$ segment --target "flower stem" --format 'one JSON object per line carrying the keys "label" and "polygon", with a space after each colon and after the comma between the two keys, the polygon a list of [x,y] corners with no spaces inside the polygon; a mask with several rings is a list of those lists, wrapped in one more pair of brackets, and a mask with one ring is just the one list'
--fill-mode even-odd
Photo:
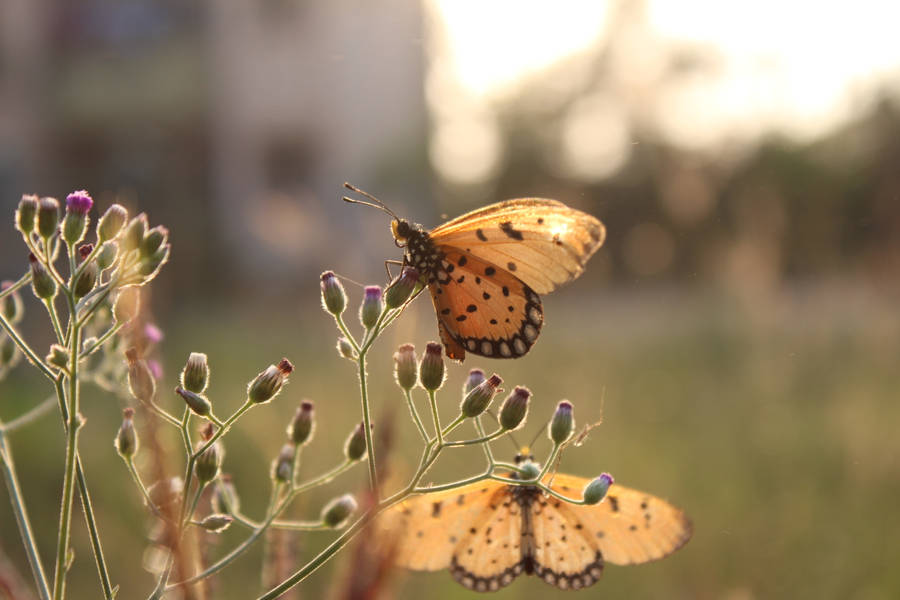
{"label": "flower stem", "polygon": [[369,477],[370,490],[377,498],[378,492],[378,483],[375,460],[374,447],[372,435],[370,409],[367,390],[366,369],[366,357],[367,347],[365,346],[359,350],[357,361],[358,365],[358,373],[360,385],[361,407],[363,415],[364,432],[365,436]]}
{"label": "flower stem", "polygon": [[41,600],[50,600],[50,590],[47,578],[43,568],[27,512],[23,494],[19,483],[10,449],[7,446],[5,437],[6,429],[0,429],[0,467],[3,471],[12,506],[29,562]]}

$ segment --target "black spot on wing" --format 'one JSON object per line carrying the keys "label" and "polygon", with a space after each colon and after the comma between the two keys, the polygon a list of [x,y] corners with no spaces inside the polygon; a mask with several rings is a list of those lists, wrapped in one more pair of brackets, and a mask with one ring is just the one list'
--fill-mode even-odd
{"label": "black spot on wing", "polygon": [[484,242],[488,241],[481,227],[476,230],[476,235],[478,239]]}
{"label": "black spot on wing", "polygon": [[500,227],[504,234],[513,239],[520,241],[524,239],[522,232],[515,229],[510,221],[507,221],[500,224]]}

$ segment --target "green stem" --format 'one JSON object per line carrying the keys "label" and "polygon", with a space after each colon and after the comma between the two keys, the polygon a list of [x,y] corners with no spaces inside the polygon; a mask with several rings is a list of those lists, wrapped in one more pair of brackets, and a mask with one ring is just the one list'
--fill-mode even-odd
{"label": "green stem", "polygon": [[43,301],[50,316],[54,331],[57,337],[57,341],[61,344],[65,342],[65,336],[62,331],[55,306],[53,298],[48,298],[43,300]]}
{"label": "green stem", "polygon": [[485,448],[488,461],[492,465],[494,464],[493,457],[489,447],[488,448],[487,443],[499,437],[507,431],[502,429],[496,431],[489,435],[484,435],[482,428],[478,426],[480,437],[474,439],[459,441],[445,442],[443,447],[456,447],[480,444],[483,444]]}
{"label": "green stem", "polygon": [[47,578],[43,568],[27,512],[24,498],[16,472],[11,451],[6,443],[5,430],[0,428],[0,466],[3,470],[6,481],[11,503],[25,548],[28,561],[32,571],[41,600],[50,600],[50,590]]}
{"label": "green stem", "polygon": [[360,384],[361,408],[363,415],[363,421],[367,455],[370,490],[377,498],[378,492],[378,481],[377,477],[375,459],[373,439],[371,425],[370,408],[368,399],[366,373],[366,365],[365,361],[367,348],[365,346],[359,350],[357,361],[358,365],[358,375]]}
{"label": "green stem", "polygon": [[0,426],[0,431],[8,433],[20,428],[31,423],[50,411],[53,407],[56,400],[52,395],[39,404],[18,417]]}
{"label": "green stem", "polygon": [[428,390],[429,400],[433,419],[433,423],[435,431],[435,435],[439,446],[443,446],[443,433],[441,428],[438,410],[436,402],[436,395],[434,390]]}
{"label": "green stem", "polygon": [[31,282],[31,275],[30,271],[24,274],[21,278],[7,288],[0,290],[0,299],[1,299],[13,293],[17,290],[25,286]]}
{"label": "green stem", "polygon": [[415,423],[420,434],[425,442],[427,442],[429,438],[417,410],[414,405],[410,390],[403,389],[410,413]]}
{"label": "green stem", "polygon": [[354,337],[350,332],[343,320],[342,315],[336,315],[335,320],[340,330],[351,345],[355,352],[359,353],[360,347],[356,341]]}
{"label": "green stem", "polygon": [[56,563],[54,573],[54,600],[62,600],[64,593],[70,535],[71,514],[74,495],[75,469],[77,453],[77,438],[80,427],[79,418],[79,405],[78,354],[77,349],[80,343],[80,329],[76,326],[73,331],[72,343],[70,347],[69,383],[67,439],[67,447],[63,488],[63,494],[59,525]]}
{"label": "green stem", "polygon": [[89,356],[102,346],[107,340],[118,332],[122,328],[123,324],[121,323],[116,323],[113,327],[109,328],[100,338],[98,338],[90,348],[83,349],[79,358],[83,359]]}
{"label": "green stem", "polygon": [[155,505],[134,464],[132,457],[123,457],[123,459],[133,480],[140,491],[145,501],[152,512],[157,516],[161,518],[164,518],[162,511]]}

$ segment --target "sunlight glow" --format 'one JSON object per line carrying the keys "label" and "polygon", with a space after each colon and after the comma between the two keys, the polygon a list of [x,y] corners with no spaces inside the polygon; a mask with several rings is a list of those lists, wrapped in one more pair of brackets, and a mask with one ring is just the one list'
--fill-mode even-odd
{"label": "sunlight glow", "polygon": [[[878,99],[878,91],[900,96],[900,47],[894,34],[900,19],[900,3],[866,0],[849,3],[824,3],[814,0],[714,3],[703,0],[613,2],[600,0],[561,0],[551,3],[538,0],[425,0],[431,17],[426,92],[437,132],[430,152],[437,170],[447,177],[475,182],[491,176],[505,152],[496,119],[503,102],[514,100],[537,115],[565,102],[565,93],[575,101],[560,122],[558,156],[552,157],[564,174],[590,182],[614,174],[630,157],[632,131],[643,128],[680,147],[714,152],[723,147],[751,144],[774,130],[798,140],[812,140],[861,113]],[[521,89],[529,89],[528,97],[515,98]],[[465,158],[468,152],[482,152],[478,157]]]}

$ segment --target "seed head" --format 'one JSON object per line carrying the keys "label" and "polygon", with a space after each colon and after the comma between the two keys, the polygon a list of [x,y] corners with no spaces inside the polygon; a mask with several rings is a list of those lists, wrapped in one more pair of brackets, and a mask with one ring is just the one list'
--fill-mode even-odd
{"label": "seed head", "polygon": [[43,197],[38,201],[37,220],[37,226],[39,234],[46,240],[53,236],[56,233],[59,222],[59,203],[55,198],[49,197]]}
{"label": "seed head", "polygon": [[286,443],[282,447],[277,458],[273,461],[271,477],[277,482],[286,483],[292,480],[294,468],[294,459],[296,455],[296,450],[294,445],[290,443]]}
{"label": "seed head", "polygon": [[37,213],[39,201],[37,196],[33,195],[23,195],[18,206],[16,213],[16,227],[26,236],[33,232],[35,227],[35,218]]}
{"label": "seed head", "polygon": [[187,390],[197,394],[202,394],[207,388],[210,373],[208,363],[207,355],[203,353],[191,352],[181,374],[181,384]]}
{"label": "seed head", "polygon": [[348,437],[345,443],[344,449],[344,453],[347,459],[351,461],[357,461],[362,459],[366,454],[367,449],[365,435],[364,423],[360,422],[354,429]]}
{"label": "seed head", "polygon": [[115,449],[122,458],[128,459],[136,454],[138,447],[138,440],[133,422],[134,410],[130,407],[123,410],[123,420],[119,430],[115,439]]}
{"label": "seed head", "polygon": [[118,204],[113,204],[107,210],[100,219],[97,226],[97,235],[100,242],[103,242],[115,239],[119,234],[127,221],[128,213],[126,209]]}

